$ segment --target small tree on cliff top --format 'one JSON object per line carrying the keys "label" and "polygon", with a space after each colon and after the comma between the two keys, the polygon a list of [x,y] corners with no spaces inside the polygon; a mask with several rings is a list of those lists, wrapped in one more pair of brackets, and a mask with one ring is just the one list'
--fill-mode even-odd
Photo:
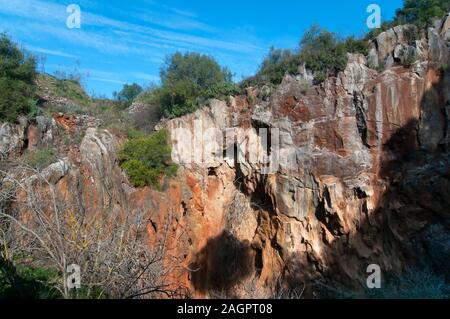
{"label": "small tree on cliff top", "polygon": [[118,101],[122,102],[125,107],[126,107],[130,106],[133,101],[139,94],[143,92],[143,88],[139,85],[135,83],[134,83],[130,85],[129,84],[125,84],[120,92],[114,92],[114,96]]}
{"label": "small tree on cliff top", "polygon": [[403,8],[398,10],[396,13],[396,24],[408,24],[406,23],[416,24],[420,28],[425,28],[431,25],[434,19],[441,18],[446,14],[450,12],[450,0],[405,0]]}
{"label": "small tree on cliff top", "polygon": [[232,81],[232,73],[226,68],[221,68],[215,59],[209,56],[190,52],[192,53],[176,53],[168,57],[160,72],[162,86],[157,92],[161,106],[162,112],[165,117],[171,118],[183,115],[194,111],[203,100],[214,97],[235,93],[236,89]]}

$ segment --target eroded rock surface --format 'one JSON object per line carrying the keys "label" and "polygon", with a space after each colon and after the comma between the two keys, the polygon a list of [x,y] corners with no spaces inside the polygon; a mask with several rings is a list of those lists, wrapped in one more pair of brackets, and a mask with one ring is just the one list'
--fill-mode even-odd
{"label": "eroded rock surface", "polygon": [[[449,17],[412,43],[404,37],[405,26],[394,28],[377,36],[368,60],[361,55],[350,55],[347,68],[336,77],[327,79],[322,85],[305,87],[304,82],[309,77],[286,77],[270,96],[255,89],[248,92],[258,98],[251,105],[245,97],[234,97],[230,102],[216,101],[192,114],[159,124],[170,131],[174,150],[173,160],[180,164],[177,178],[166,182],[161,192],[148,188],[134,189],[118,165],[117,152],[123,141],[107,131],[88,125],[80,145],[65,150],[68,157],[45,170],[67,207],[84,214],[115,213],[118,217],[144,215],[148,223],[149,246],[155,245],[165,226],[170,225],[168,244],[172,255],[181,256],[182,266],[174,275],[198,297],[210,296],[225,290],[233,297],[270,297],[281,287],[306,287],[305,296],[319,296],[314,284],[318,281],[339,282],[356,289],[364,282],[368,264],[379,264],[385,272],[399,271],[406,262],[427,262],[426,256],[441,249],[435,267],[444,267],[449,255],[445,247],[430,240],[434,235],[448,242],[450,178],[448,150],[450,114],[449,73],[440,67],[449,62]],[[37,125],[27,131],[23,127],[4,124],[0,127],[1,154],[20,153],[24,146],[34,147],[43,141],[55,143],[61,130],[72,131],[80,125],[61,115],[50,121],[39,120]],[[249,160],[253,152],[270,155],[257,133],[261,129],[277,133],[276,169],[265,172],[266,165]],[[223,140],[228,128],[239,128],[244,133],[236,140]],[[398,64],[409,54],[417,55],[417,61],[407,67]],[[222,155],[231,148],[236,148],[240,161]],[[386,69],[380,73],[369,67],[380,66],[382,61]],[[191,132],[191,137],[179,133]]]}

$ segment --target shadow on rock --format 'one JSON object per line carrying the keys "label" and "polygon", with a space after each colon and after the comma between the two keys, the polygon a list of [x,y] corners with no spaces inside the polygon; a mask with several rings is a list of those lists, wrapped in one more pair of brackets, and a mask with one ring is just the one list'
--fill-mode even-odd
{"label": "shadow on rock", "polygon": [[[386,187],[374,210],[369,215],[367,205],[366,194],[356,189],[354,194],[360,201],[363,219],[353,234],[341,234],[339,220],[334,219],[324,209],[330,196],[325,192],[323,201],[316,214],[317,219],[331,234],[322,256],[315,256],[311,249],[302,254],[293,254],[285,263],[282,280],[285,289],[297,289],[307,285],[303,298],[430,298],[446,296],[446,287],[450,287],[450,273],[448,265],[450,261],[450,159],[449,145],[450,126],[441,124],[449,120],[445,109],[450,105],[450,101],[442,97],[442,81],[433,85],[424,95],[421,102],[422,118],[412,119],[402,126],[396,129],[382,146],[381,162],[378,173],[381,180],[386,183]],[[376,291],[368,291],[366,286],[367,268],[371,263],[381,266],[383,288]]]}
{"label": "shadow on rock", "polygon": [[247,278],[254,273],[254,268],[255,254],[248,242],[241,242],[228,232],[223,232],[222,234],[209,240],[204,248],[196,253],[190,266],[191,272],[191,282],[196,290],[203,293],[213,291],[218,291],[220,292],[227,291]]}

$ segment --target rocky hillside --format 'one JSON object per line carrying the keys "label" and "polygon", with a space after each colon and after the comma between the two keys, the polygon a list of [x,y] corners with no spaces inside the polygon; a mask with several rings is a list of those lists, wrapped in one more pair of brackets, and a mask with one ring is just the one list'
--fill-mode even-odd
{"label": "rocky hillside", "polygon": [[[160,123],[158,128],[166,128],[172,135],[173,160],[180,165],[177,178],[165,181],[162,191],[133,187],[126,174],[120,167],[117,154],[125,138],[103,128],[95,117],[54,113],[52,117],[38,116],[35,121],[0,125],[0,148],[6,173],[2,186],[12,179],[30,186],[25,191],[15,188],[14,201],[7,206],[25,225],[33,223],[33,203],[30,197],[43,199],[40,207],[48,216],[73,214],[96,222],[104,233],[112,232],[116,225],[139,219],[142,227],[135,231],[137,240],[151,252],[164,247],[161,262],[167,287],[183,287],[193,297],[273,297],[287,292],[306,297],[329,296],[328,286],[363,294],[368,264],[378,264],[385,275],[401,274],[407,267],[430,267],[450,280],[448,265],[450,258],[450,159],[448,151],[450,139],[450,17],[446,16],[412,42],[405,34],[406,26],[398,26],[381,34],[372,42],[369,56],[351,55],[344,71],[318,85],[304,85],[310,79],[306,73],[294,77],[287,75],[278,87],[247,88],[247,96],[235,96],[227,102],[216,100],[192,114]],[[23,174],[16,165],[28,152],[49,147],[57,149],[57,159],[38,174],[46,183],[34,183],[31,174]],[[255,150],[265,154],[277,165],[268,170],[266,164],[250,160]],[[262,128],[269,132],[270,150],[264,148],[258,133]],[[228,128],[239,128],[242,133],[237,139],[223,139]],[[240,162],[222,155],[231,149],[238,151]],[[182,132],[198,133],[189,137]],[[72,260],[58,259],[70,264]]]}

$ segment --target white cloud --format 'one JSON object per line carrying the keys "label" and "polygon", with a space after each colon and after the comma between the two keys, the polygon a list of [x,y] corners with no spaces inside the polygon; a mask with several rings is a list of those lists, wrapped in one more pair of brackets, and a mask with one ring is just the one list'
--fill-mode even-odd
{"label": "white cloud", "polygon": [[[127,74],[110,74],[100,71],[95,74],[91,72],[90,80],[122,84],[131,80],[130,76],[141,80],[159,82],[157,67],[162,64],[166,55],[178,51],[195,51],[213,55],[223,64],[229,66],[239,74],[250,74],[255,64],[268,49],[260,45],[259,39],[252,36],[252,29],[218,30],[200,21],[195,13],[180,10],[153,2],[154,8],[142,5],[142,1],[138,2],[131,2],[127,8],[128,12],[121,12],[111,4],[95,1],[83,0],[80,4],[82,12],[81,21],[81,29],[67,29],[66,24],[66,6],[57,2],[38,0],[0,0],[0,31],[6,31],[22,42],[28,44],[31,51],[56,56],[71,58],[79,57],[84,65],[87,53],[91,62],[98,58],[102,64],[106,60],[117,61],[117,55],[124,64],[128,61],[139,61],[155,74],[148,74],[134,70],[127,70]],[[113,8],[115,19],[88,11],[101,9],[109,13]],[[134,17],[135,23],[119,20],[121,16]],[[54,49],[59,47],[70,48],[70,53]],[[192,34],[191,30],[200,31]],[[48,48],[44,43],[51,43]],[[144,11],[138,11],[144,7]]]}
{"label": "white cloud", "polygon": [[132,15],[134,17],[142,21],[161,26],[171,29],[178,30],[198,30],[211,33],[218,31],[213,27],[208,25],[192,19],[180,17],[179,15],[161,15],[160,13],[149,11],[141,11]]}
{"label": "white cloud", "polygon": [[176,8],[163,4],[156,2],[152,0],[144,0],[146,3],[163,9],[177,14],[182,16],[191,17],[197,17],[197,14],[193,12]]}
{"label": "white cloud", "polygon": [[[107,43],[108,50],[112,51],[116,50],[118,53],[130,51],[122,44],[125,42],[132,44],[133,40],[142,36],[147,37],[148,42],[162,43],[174,47],[178,47],[181,45],[193,50],[201,48],[228,50],[238,53],[251,53],[258,52],[265,49],[251,43],[246,43],[231,41],[227,41],[217,38],[198,36],[182,32],[168,31],[108,18],[100,15],[87,12],[82,10],[82,28],[88,26],[94,26],[104,28],[103,33],[109,33],[109,39],[102,35],[101,31],[89,29],[89,35],[79,30],[70,30],[65,27],[66,11],[66,7],[62,5],[35,0],[22,0],[18,3],[12,4],[10,0],[0,0],[0,12],[21,17],[25,17],[31,19],[25,23],[27,27],[39,27],[36,30],[58,36],[64,35],[67,40],[71,40],[80,44],[89,45],[95,48],[104,48]],[[181,27],[185,24],[197,25],[199,28],[204,27],[201,23],[193,22],[178,22],[175,17],[172,21],[168,20],[163,23],[167,25],[172,24]],[[128,33],[127,39],[118,39],[110,36],[117,30]],[[156,21],[162,19],[155,17],[149,17]]]}
{"label": "white cloud", "polygon": [[140,72],[134,72],[130,74],[132,75],[131,76],[138,79],[154,82],[159,82],[159,76],[157,76]]}
{"label": "white cloud", "polygon": [[115,80],[107,78],[91,77],[89,77],[89,81],[90,80],[101,82],[104,82],[118,84],[122,84],[120,85],[126,84],[126,82],[118,80]]}
{"label": "white cloud", "polygon": [[78,57],[74,55],[66,53],[59,51],[54,50],[50,50],[42,48],[30,46],[28,46],[25,48],[29,51],[40,53],[48,55],[52,55],[57,56],[70,58],[77,59]]}
{"label": "white cloud", "polygon": [[17,1],[5,0],[0,0],[0,12],[7,14],[16,16],[34,19],[38,19],[44,21],[61,21],[65,22],[66,18],[66,7],[61,5],[48,2],[44,2],[35,0],[21,0]]}

